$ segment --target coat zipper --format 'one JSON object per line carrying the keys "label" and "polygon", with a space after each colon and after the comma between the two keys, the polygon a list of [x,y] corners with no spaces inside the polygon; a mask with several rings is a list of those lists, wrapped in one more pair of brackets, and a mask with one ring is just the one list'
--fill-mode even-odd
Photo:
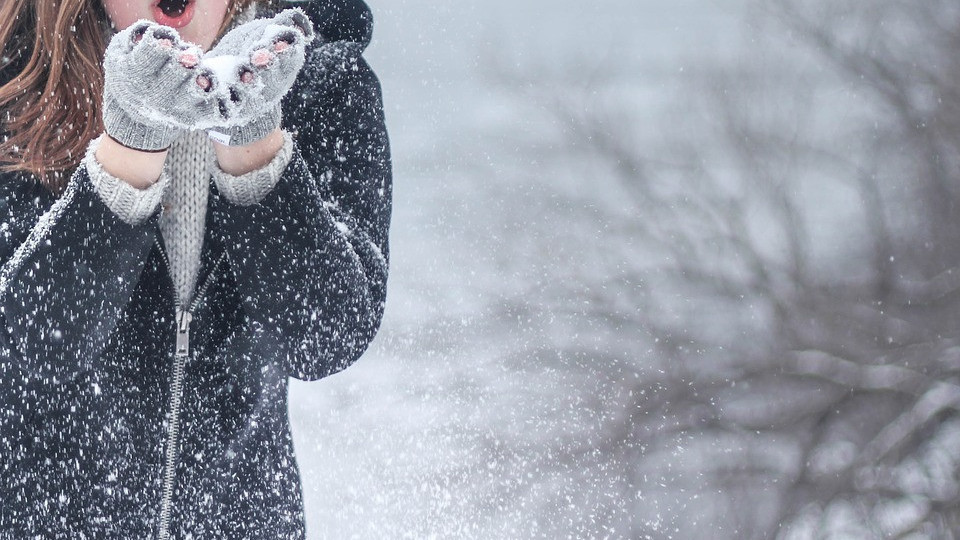
{"label": "coat zipper", "polygon": [[[170,535],[169,529],[172,499],[178,453],[179,433],[179,420],[185,364],[190,355],[190,342],[189,335],[193,314],[201,301],[214,276],[216,270],[226,255],[225,251],[213,266],[201,287],[188,307],[184,310],[175,289],[173,294],[176,311],[176,339],[174,361],[170,391],[170,403],[171,419],[165,447],[165,459],[163,481],[163,489],[158,540],[168,540]],[[158,236],[155,242],[159,249],[167,272],[172,277],[169,261]]]}

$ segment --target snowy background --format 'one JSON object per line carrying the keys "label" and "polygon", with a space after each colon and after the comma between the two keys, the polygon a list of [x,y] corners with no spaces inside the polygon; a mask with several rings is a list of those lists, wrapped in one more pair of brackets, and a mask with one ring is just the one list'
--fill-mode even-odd
{"label": "snowy background", "polygon": [[371,350],[351,369],[317,383],[292,382],[290,411],[304,483],[309,538],[948,538],[960,528],[957,446],[960,442],[960,342],[956,342],[960,249],[954,202],[960,198],[956,160],[960,128],[960,12],[951,2],[936,0],[908,7],[894,1],[604,0],[599,2],[370,0],[376,27],[367,58],[381,78],[395,164],[390,279],[385,322]]}

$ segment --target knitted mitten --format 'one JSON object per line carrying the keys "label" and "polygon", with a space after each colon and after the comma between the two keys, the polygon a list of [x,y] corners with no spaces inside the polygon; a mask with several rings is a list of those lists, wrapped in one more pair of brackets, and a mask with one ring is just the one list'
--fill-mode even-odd
{"label": "knitted mitten", "polygon": [[200,61],[198,82],[213,96],[217,105],[212,114],[200,117],[194,126],[199,129],[206,129],[212,138],[223,144],[235,146],[248,144],[264,137],[281,124],[280,100],[290,89],[304,64],[306,45],[314,39],[313,26],[306,14],[299,7],[282,11],[271,19],[259,19],[240,25],[223,36],[215,47],[202,56]]}
{"label": "knitted mitten", "polygon": [[109,42],[104,58],[103,120],[107,134],[125,146],[141,150],[161,150],[167,148],[186,129],[190,128],[197,117],[210,114],[216,107],[206,91],[195,82],[197,77],[196,68],[202,53],[199,47],[181,40],[174,29],[141,19],[116,35]]}

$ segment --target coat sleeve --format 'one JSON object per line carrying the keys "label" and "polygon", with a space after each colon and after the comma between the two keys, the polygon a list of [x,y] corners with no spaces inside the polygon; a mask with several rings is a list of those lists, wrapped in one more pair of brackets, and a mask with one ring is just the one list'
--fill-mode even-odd
{"label": "coat sleeve", "polygon": [[246,319],[245,336],[257,357],[278,359],[278,368],[286,375],[303,380],[317,380],[345,369],[360,357],[378,331],[384,311],[389,260],[388,243],[392,183],[389,144],[385,126],[379,81],[356,48],[346,43],[315,48],[308,53],[307,64],[284,102],[284,127],[295,134],[292,157],[269,193],[254,205],[237,205],[212,188],[214,224],[235,276]]}
{"label": "coat sleeve", "polygon": [[57,383],[68,380],[89,369],[94,369],[133,292],[158,229],[159,209],[139,226],[127,224],[106,206],[91,183],[86,167],[80,166],[74,172],[64,193],[57,199],[40,185],[33,176],[22,174],[0,174],[0,313],[0,358],[15,365],[21,372]]}

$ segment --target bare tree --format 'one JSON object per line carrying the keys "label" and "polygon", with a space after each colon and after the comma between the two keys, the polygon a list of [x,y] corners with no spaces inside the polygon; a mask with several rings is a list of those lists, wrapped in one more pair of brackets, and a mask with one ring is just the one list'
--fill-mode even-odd
{"label": "bare tree", "polygon": [[[960,218],[960,5],[944,0],[912,3],[890,0],[780,0],[756,5],[751,45],[737,63],[700,67],[676,109],[642,125],[643,106],[609,90],[611,77],[625,77],[586,58],[559,73],[491,69],[504,86],[532,97],[531,111],[546,112],[554,137],[512,143],[538,164],[515,172],[540,176],[544,191],[516,202],[515,215],[542,217],[503,233],[532,236],[559,229],[577,248],[534,256],[551,257],[546,282],[503,300],[503,319],[541,320],[544,340],[518,345],[513,357],[561,368],[596,384],[595,400],[581,405],[597,412],[594,423],[568,438],[547,443],[554,466],[614,470],[610,487],[621,502],[604,506],[592,536],[646,537],[808,538],[844,532],[862,538],[953,538],[960,529]],[[518,241],[501,254],[509,270],[530,262],[529,243]],[[560,170],[582,182],[542,181]]]}

